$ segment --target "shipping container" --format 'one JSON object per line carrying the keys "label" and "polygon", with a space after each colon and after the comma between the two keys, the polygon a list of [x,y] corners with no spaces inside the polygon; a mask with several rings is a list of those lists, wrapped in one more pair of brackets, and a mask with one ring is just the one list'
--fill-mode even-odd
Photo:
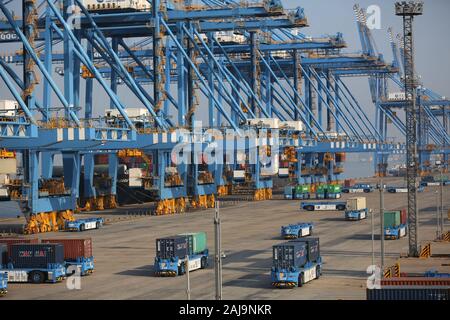
{"label": "shipping container", "polygon": [[407,211],[406,209],[402,209],[401,212],[401,220],[400,218],[401,224],[407,224]]}
{"label": "shipping container", "polygon": [[309,238],[303,238],[291,240],[290,242],[302,242],[307,244],[307,253],[308,261],[311,262],[317,262],[320,256],[320,249],[319,238],[311,238],[307,237]]}
{"label": "shipping container", "polygon": [[367,295],[367,300],[450,300],[450,288],[431,288],[423,287],[421,288],[392,288],[370,289],[366,289]]}
{"label": "shipping container", "polygon": [[13,264],[14,268],[47,268],[49,264],[64,264],[64,248],[62,244],[14,244],[10,246],[9,256],[11,264]]}
{"label": "shipping container", "polygon": [[37,244],[39,243],[39,239],[37,238],[4,238],[0,237],[0,244],[6,244],[8,253],[7,254],[7,260],[9,257],[9,253],[11,245],[16,244],[22,243],[27,244]]}
{"label": "shipping container", "polygon": [[174,257],[184,257],[190,253],[190,251],[188,248],[188,242],[186,236],[172,236],[174,237],[169,237],[158,239],[156,241],[156,257],[163,259],[168,259]]}
{"label": "shipping container", "polygon": [[353,179],[345,179],[344,182],[344,186],[346,187],[350,187],[354,185],[355,184],[355,180]]}
{"label": "shipping container", "polygon": [[440,286],[445,286],[450,288],[450,278],[432,277],[402,277],[396,278],[387,278],[381,280],[381,285],[384,286]]}
{"label": "shipping container", "polygon": [[334,185],[327,185],[326,188],[327,192],[330,193],[340,193],[341,191],[341,187],[342,186],[338,185],[332,184]]}
{"label": "shipping container", "polygon": [[[137,11],[148,10],[152,9],[150,3],[146,0],[82,0],[84,6],[90,11],[111,11],[109,10],[116,11],[114,10],[123,11]],[[144,108],[129,108],[132,109],[142,109]],[[148,109],[144,109],[146,111]]]}
{"label": "shipping container", "polygon": [[399,211],[385,211],[384,214],[384,227],[387,228],[398,226],[401,224],[400,215],[401,217],[401,212]]}
{"label": "shipping container", "polygon": [[346,206],[346,210],[349,211],[356,211],[366,209],[366,198],[364,197],[353,197],[348,199],[347,198]]}
{"label": "shipping container", "polygon": [[251,126],[264,127],[268,128],[277,129],[279,128],[279,124],[280,120],[277,118],[254,118],[252,119],[248,119],[248,124]]}
{"label": "shipping container", "polygon": [[71,261],[76,260],[79,258],[89,258],[93,256],[92,243],[91,238],[85,238],[81,239],[42,239],[40,243],[58,243],[64,245],[64,257],[65,261]]}
{"label": "shipping container", "polygon": [[308,185],[299,185],[297,186],[296,186],[295,190],[296,194],[300,194],[307,193],[311,190],[310,189]]}
{"label": "shipping container", "polygon": [[285,186],[284,189],[284,195],[288,197],[290,199],[292,198],[295,188],[296,187],[290,186]]}
{"label": "shipping container", "polygon": [[273,246],[273,266],[277,268],[303,267],[307,262],[307,244],[304,242],[295,242],[292,241]]}
{"label": "shipping container", "polygon": [[326,185],[318,185],[316,188],[316,193],[325,193],[326,189]]}
{"label": "shipping container", "polygon": [[189,247],[193,249],[189,252],[192,254],[197,254],[202,252],[206,250],[207,248],[207,242],[206,233],[204,232],[198,232],[196,233],[187,233],[179,234],[179,236],[184,236],[188,237]]}

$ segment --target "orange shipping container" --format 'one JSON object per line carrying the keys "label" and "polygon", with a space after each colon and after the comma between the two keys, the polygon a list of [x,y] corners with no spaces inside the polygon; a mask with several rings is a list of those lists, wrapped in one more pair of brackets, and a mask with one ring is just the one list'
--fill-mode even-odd
{"label": "orange shipping container", "polygon": [[86,238],[84,239],[44,239],[40,242],[45,243],[61,243],[64,247],[64,260],[75,260],[78,258],[88,258],[93,256],[92,247],[92,242],[91,238]]}

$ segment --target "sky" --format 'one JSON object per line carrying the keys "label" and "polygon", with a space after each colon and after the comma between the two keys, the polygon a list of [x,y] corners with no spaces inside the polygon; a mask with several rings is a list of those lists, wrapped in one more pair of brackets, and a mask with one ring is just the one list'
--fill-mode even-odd
{"label": "sky", "polygon": [[[424,86],[430,88],[444,96],[450,97],[450,61],[449,57],[450,47],[450,38],[448,34],[450,30],[450,20],[447,16],[450,12],[450,0],[429,0],[425,1],[424,16],[416,17],[415,22],[416,68],[420,76]],[[282,0],[284,7],[290,9],[300,6],[304,8],[310,27],[302,29],[301,32],[309,36],[318,36],[342,32],[348,45],[346,52],[352,53],[361,52],[361,47],[357,31],[353,8],[356,0]],[[401,32],[402,19],[394,15],[394,1],[377,1],[359,0],[360,7],[367,7],[371,5],[378,5],[381,10],[381,29],[372,31],[379,52],[383,54],[387,62],[391,62],[392,58],[387,33],[388,27],[394,27],[394,33]],[[374,107],[371,101],[367,77],[346,80],[357,98],[369,116],[373,120]],[[99,115],[110,105],[106,95],[102,90],[96,90],[94,97],[94,115]],[[139,102],[124,91],[124,86],[119,86],[119,97],[129,106],[133,106]],[[0,99],[12,98],[1,79],[0,81]],[[0,52],[13,52],[16,48],[12,45],[0,45]],[[19,12],[21,1],[15,0],[8,7]],[[63,88],[62,77],[56,76],[61,89]],[[84,93],[79,100],[84,101]],[[397,131],[392,131],[392,135],[397,135]],[[37,98],[41,97],[41,93],[37,93]],[[53,101],[61,105],[54,97]],[[83,92],[83,84],[80,91]]]}

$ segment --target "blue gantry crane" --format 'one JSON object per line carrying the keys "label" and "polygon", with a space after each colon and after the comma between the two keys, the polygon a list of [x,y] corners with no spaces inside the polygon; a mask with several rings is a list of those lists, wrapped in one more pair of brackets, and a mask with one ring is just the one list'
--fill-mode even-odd
{"label": "blue gantry crane", "polygon": [[[389,117],[400,129],[403,125],[390,108],[383,106],[387,79],[399,78],[400,63],[388,64],[374,51],[371,38],[362,23],[358,24],[364,46],[362,54],[344,52],[346,45],[342,33],[313,39],[302,32],[309,25],[303,9],[285,10],[279,0],[252,1],[245,4],[231,0],[173,1],[140,1],[141,6],[121,8],[91,0],[34,1],[22,0],[22,15],[15,18],[8,3],[0,1],[0,10],[6,18],[0,24],[0,45],[17,44],[23,48],[0,57],[0,76],[17,103],[15,108],[0,118],[0,147],[17,151],[22,157],[23,175],[11,185],[27,219],[26,231],[30,233],[49,231],[64,227],[66,221],[74,220],[74,211],[117,207],[118,168],[123,158],[140,157],[147,167],[138,177],[154,205],[154,214],[170,214],[184,211],[188,205],[195,208],[213,208],[216,196],[231,193],[248,193],[256,200],[271,199],[274,177],[278,175],[294,185],[308,184],[337,183],[342,172],[346,153],[365,152],[402,153],[406,149],[404,143],[388,140],[385,122]],[[377,120],[369,119],[365,107],[355,98],[346,78],[368,76],[377,111]],[[435,122],[440,113],[429,106],[430,138],[440,127]],[[54,176],[55,158],[62,157],[63,178]],[[99,157],[109,166],[99,174],[95,173]]]}

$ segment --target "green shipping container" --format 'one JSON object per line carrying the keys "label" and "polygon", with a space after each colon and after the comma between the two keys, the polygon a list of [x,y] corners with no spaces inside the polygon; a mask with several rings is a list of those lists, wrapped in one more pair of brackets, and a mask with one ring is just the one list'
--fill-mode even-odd
{"label": "green shipping container", "polygon": [[390,227],[399,226],[401,223],[401,211],[385,211],[384,214],[384,227]]}
{"label": "green shipping container", "polygon": [[317,193],[325,193],[326,187],[326,185],[319,185],[318,187],[317,185],[316,192]]}
{"label": "green shipping container", "polygon": [[341,191],[341,186],[339,185],[328,185],[327,188],[328,192],[331,193],[340,193]]}
{"label": "green shipping container", "polygon": [[309,191],[309,186],[307,185],[299,185],[297,186],[296,186],[295,190],[296,194],[301,194],[310,192]]}
{"label": "green shipping container", "polygon": [[202,252],[207,248],[207,242],[206,233],[204,232],[198,232],[194,233],[186,233],[180,234],[178,235],[185,236],[191,236],[192,238],[192,253],[195,254]]}

